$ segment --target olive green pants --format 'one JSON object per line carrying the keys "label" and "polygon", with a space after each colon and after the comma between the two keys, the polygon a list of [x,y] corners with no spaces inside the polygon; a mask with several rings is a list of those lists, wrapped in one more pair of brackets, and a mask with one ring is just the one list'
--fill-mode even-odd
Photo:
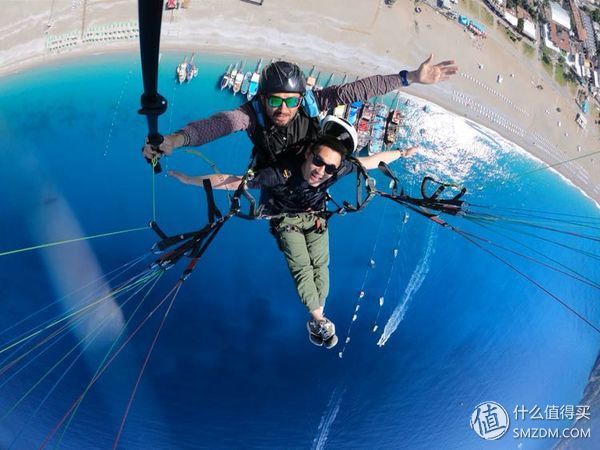
{"label": "olive green pants", "polygon": [[325,221],[321,220],[324,226],[321,232],[315,231],[315,216],[311,214],[299,214],[293,217],[285,217],[281,222],[274,226],[279,242],[280,248],[284,254],[291,274],[294,280],[299,297],[309,312],[324,306],[329,290],[329,240]]}

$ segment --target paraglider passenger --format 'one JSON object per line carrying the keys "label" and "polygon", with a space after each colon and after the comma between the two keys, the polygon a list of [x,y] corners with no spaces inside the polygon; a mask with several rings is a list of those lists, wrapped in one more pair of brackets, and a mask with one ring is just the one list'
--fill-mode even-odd
{"label": "paraglider passenger", "polygon": [[[256,171],[254,178],[247,182],[247,188],[261,188],[261,204],[264,216],[270,218],[270,226],[285,257],[299,296],[312,317],[307,324],[310,341],[316,345],[324,345],[329,349],[337,343],[334,324],[323,315],[324,306],[329,290],[329,245],[326,209],[326,190],[343,177],[357,170],[356,164],[345,158],[357,148],[357,131],[346,121],[333,116],[324,118],[322,134],[313,142],[300,146],[296,152],[287,154],[272,165]],[[204,179],[210,179],[214,188],[236,190],[243,177],[228,175],[190,176],[172,171],[168,173],[184,183],[202,186]],[[418,150],[411,148],[404,150],[391,150],[356,159],[368,170],[376,168],[380,162],[390,163],[402,157],[410,156]]]}

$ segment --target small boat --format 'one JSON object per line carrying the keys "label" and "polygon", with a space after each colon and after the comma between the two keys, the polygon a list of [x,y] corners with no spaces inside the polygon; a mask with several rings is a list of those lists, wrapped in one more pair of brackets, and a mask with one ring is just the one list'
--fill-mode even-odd
{"label": "small boat", "polygon": [[335,78],[333,73],[332,73],[326,83],[324,87],[328,87],[332,85],[334,81]]}
{"label": "small boat", "polygon": [[250,101],[256,94],[258,90],[258,86],[259,84],[262,65],[263,60],[261,58],[258,63],[256,69],[251,77],[250,83],[247,95],[247,100]]}
{"label": "small boat", "polygon": [[194,64],[193,62],[195,54],[192,54],[190,61],[186,68],[186,82],[190,82],[192,79],[196,77],[198,73],[198,69],[197,68]]}
{"label": "small boat", "polygon": [[253,73],[251,72],[247,72],[244,76],[241,86],[240,91],[242,95],[247,95],[247,94],[249,90],[250,83]]}
{"label": "small boat", "polygon": [[183,62],[182,62],[177,66],[176,73],[177,79],[180,85],[184,82],[185,82],[187,74],[187,65],[188,67],[187,57],[185,57]]}
{"label": "small boat", "polygon": [[399,99],[399,94],[398,92],[391,108],[387,119],[387,123],[384,142],[385,140],[386,147],[389,148],[395,144],[397,139],[399,126],[403,115],[398,107]]}
{"label": "small boat", "polygon": [[322,90],[323,87],[317,83],[319,83],[319,80],[321,73],[320,71],[317,75],[316,79],[315,79],[313,88],[315,91]]}
{"label": "small boat", "polygon": [[385,103],[381,102],[375,104],[375,114],[371,122],[371,133],[368,152],[370,155],[381,152],[383,148],[386,124],[389,114],[389,108]]}
{"label": "small boat", "polygon": [[233,66],[233,64],[230,64],[227,69],[222,78],[220,85],[220,89],[223,90],[228,87],[230,78],[232,72]]}
{"label": "small boat", "polygon": [[243,67],[244,69],[244,65],[242,62],[242,67],[238,70],[234,80],[233,86],[232,89],[235,96],[238,92],[240,92],[241,86],[244,79],[244,74]]}
{"label": "small boat", "polygon": [[366,103],[363,108],[361,117],[358,121],[357,127],[357,131],[358,143],[357,149],[361,149],[368,145],[371,138],[371,124],[373,120],[375,114],[375,108],[374,104],[370,103]]}
{"label": "small boat", "polygon": [[239,69],[239,63],[236,63],[231,73],[229,78],[228,85],[229,88],[233,88],[234,83]]}
{"label": "small boat", "polygon": [[335,107],[333,111],[333,115],[339,118],[344,118],[346,113],[347,107],[347,105],[343,104],[344,105],[339,105]]}
{"label": "small boat", "polygon": [[361,113],[363,108],[363,103],[359,101],[354,101],[356,102],[351,103],[347,109],[347,114],[346,118],[348,122],[352,125],[356,127],[359,119],[361,117]]}
{"label": "small boat", "polygon": [[317,67],[313,66],[306,80],[306,89],[308,90],[312,90],[315,84],[316,80],[314,76],[313,75],[316,68]]}

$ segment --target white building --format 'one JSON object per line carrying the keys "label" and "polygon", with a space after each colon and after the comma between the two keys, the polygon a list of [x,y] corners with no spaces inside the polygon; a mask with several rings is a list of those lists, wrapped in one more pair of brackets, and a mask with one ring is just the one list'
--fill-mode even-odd
{"label": "white building", "polygon": [[516,29],[518,25],[518,21],[517,17],[507,11],[504,12],[504,17],[510,25]]}
{"label": "white building", "polygon": [[571,25],[570,16],[568,12],[561,7],[558,3],[554,2],[550,2],[551,14],[551,20],[566,29],[571,30]]}
{"label": "white building", "polygon": [[546,47],[552,50],[557,53],[560,53],[560,49],[551,41],[550,36],[550,28],[548,23],[544,23],[543,25],[544,35],[544,43]]}
{"label": "white building", "polygon": [[535,24],[528,20],[524,20],[523,33],[524,34],[533,40],[537,39],[536,38],[536,29]]}

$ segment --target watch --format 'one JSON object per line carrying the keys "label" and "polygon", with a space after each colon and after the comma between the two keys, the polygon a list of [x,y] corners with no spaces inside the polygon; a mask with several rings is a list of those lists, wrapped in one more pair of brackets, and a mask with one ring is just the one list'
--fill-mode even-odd
{"label": "watch", "polygon": [[410,84],[407,77],[408,73],[408,71],[407,70],[403,70],[399,72],[399,74],[402,86],[409,86]]}

